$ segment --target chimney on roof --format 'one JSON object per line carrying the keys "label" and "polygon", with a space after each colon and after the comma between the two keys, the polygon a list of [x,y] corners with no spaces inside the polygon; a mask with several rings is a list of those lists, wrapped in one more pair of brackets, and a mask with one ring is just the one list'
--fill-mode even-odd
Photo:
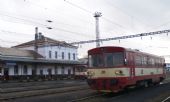
{"label": "chimney on roof", "polygon": [[[38,27],[36,27],[35,30],[35,37],[34,46],[34,50],[37,54],[38,52],[38,48],[37,41],[39,38],[38,31]],[[37,57],[35,54],[34,58],[36,59]]]}
{"label": "chimney on roof", "polygon": [[44,39],[44,34],[43,36],[41,32],[39,32],[38,35],[38,39]]}
{"label": "chimney on roof", "polygon": [[38,37],[38,39],[42,39],[42,34],[43,33],[39,32]]}
{"label": "chimney on roof", "polygon": [[36,27],[35,30],[35,40],[39,39],[38,38],[38,27]]}

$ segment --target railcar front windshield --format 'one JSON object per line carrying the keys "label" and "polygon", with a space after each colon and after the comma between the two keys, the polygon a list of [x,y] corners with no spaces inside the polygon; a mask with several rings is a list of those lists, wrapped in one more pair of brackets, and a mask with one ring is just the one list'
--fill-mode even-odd
{"label": "railcar front windshield", "polygon": [[108,67],[123,66],[124,64],[124,53],[122,52],[115,52],[113,53],[109,53],[99,54],[93,55],[89,55],[89,67]]}

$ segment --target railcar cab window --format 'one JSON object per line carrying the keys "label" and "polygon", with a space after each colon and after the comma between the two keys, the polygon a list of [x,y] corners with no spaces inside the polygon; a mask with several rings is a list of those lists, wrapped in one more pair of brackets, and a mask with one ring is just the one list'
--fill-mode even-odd
{"label": "railcar cab window", "polygon": [[116,52],[112,53],[108,53],[100,54],[93,55],[89,55],[89,67],[111,67],[124,65],[124,53],[122,52]]}
{"label": "railcar cab window", "polygon": [[104,60],[102,54],[98,54],[94,55],[89,55],[89,67],[104,67]]}
{"label": "railcar cab window", "polygon": [[104,54],[105,58],[105,67],[111,67],[124,65],[124,53],[122,52],[115,52],[113,53],[106,53]]}

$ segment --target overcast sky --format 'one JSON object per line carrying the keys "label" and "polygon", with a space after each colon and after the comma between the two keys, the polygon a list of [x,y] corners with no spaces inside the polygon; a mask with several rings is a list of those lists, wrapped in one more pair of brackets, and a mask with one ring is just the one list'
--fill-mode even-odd
{"label": "overcast sky", "polygon": [[[71,42],[95,39],[95,20],[92,14],[97,11],[102,12],[102,16],[100,19],[100,38],[116,37],[124,35],[130,35],[161,30],[165,30],[170,29],[170,6],[169,8],[170,2],[169,0],[0,0],[0,46],[4,47],[8,47],[12,46],[28,41],[33,40],[35,32],[35,27],[39,27],[39,32],[42,32],[46,36],[58,40],[62,41]],[[127,48],[138,49],[142,51],[162,56],[163,55],[170,55],[170,33],[167,37],[167,34],[151,36],[153,37],[149,36],[141,38],[128,39],[117,41],[102,42],[100,46],[112,46],[110,45],[118,46],[122,46]],[[95,43],[91,44],[79,45],[78,53],[80,57],[87,55],[87,50],[95,47]],[[167,57],[165,62],[170,62],[170,61]],[[50,30],[46,27],[51,27],[54,28]],[[51,23],[47,22],[47,20],[51,20]]]}

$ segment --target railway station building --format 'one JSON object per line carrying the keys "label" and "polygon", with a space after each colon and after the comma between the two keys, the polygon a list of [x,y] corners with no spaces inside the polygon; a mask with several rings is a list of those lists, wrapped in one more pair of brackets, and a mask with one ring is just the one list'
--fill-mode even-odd
{"label": "railway station building", "polygon": [[35,36],[37,36],[34,40],[24,43],[11,47],[13,48],[8,48],[0,47],[0,74],[2,79],[2,76],[7,77],[4,79],[10,79],[25,78],[40,77],[45,78],[43,77],[58,78],[71,77],[73,76],[75,71],[74,66],[80,64],[82,64],[78,61],[77,54],[77,47],[67,43],[63,41],[59,41],[46,37],[44,37],[41,33]]}

